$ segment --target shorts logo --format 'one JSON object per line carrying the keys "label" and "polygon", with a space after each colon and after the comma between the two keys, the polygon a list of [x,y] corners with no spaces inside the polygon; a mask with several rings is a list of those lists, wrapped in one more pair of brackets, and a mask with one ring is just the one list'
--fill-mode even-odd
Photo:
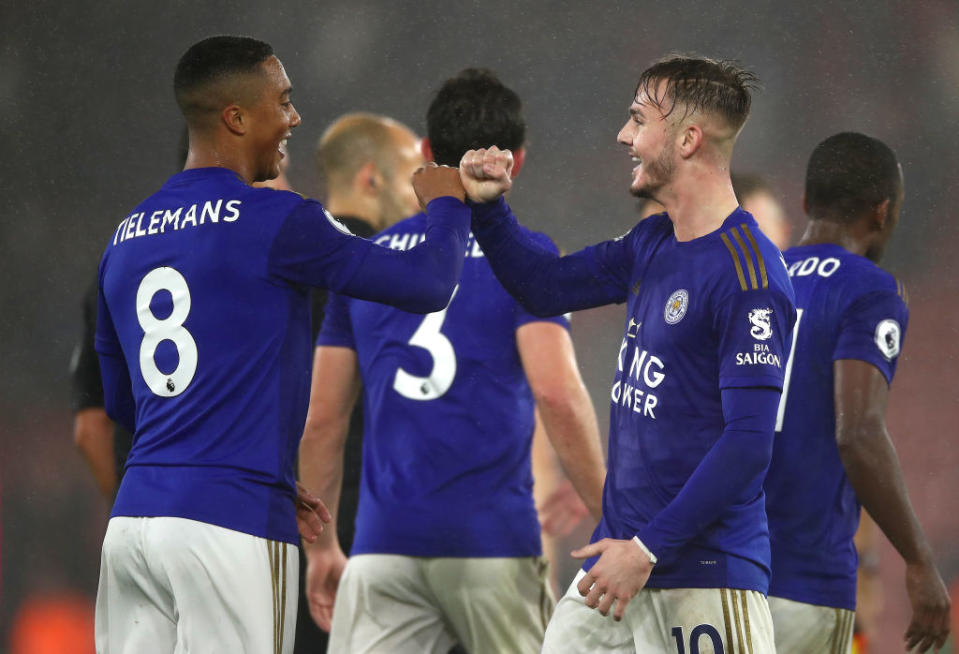
{"label": "shorts logo", "polygon": [[757,308],[750,311],[748,315],[748,320],[752,326],[750,332],[751,336],[758,340],[768,340],[772,335],[771,319],[770,317],[773,311],[771,308]]}
{"label": "shorts logo", "polygon": [[331,225],[339,231],[347,235],[353,236],[351,231],[342,223],[339,221],[331,214],[325,209],[323,211]]}
{"label": "shorts logo", "polygon": [[898,322],[892,319],[884,319],[877,326],[875,334],[875,341],[878,348],[885,358],[890,361],[900,354],[901,332],[901,328]]}
{"label": "shorts logo", "polygon": [[664,318],[667,324],[675,324],[682,320],[686,313],[688,307],[689,299],[688,292],[684,289],[678,289],[672,293],[667,301],[664,312]]}

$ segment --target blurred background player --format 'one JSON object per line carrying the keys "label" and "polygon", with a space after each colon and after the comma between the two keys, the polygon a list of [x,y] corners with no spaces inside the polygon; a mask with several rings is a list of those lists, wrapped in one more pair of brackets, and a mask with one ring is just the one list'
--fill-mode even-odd
{"label": "blurred background player", "polygon": [[180,58],[174,77],[175,98],[188,124],[190,147],[185,168],[120,223],[100,262],[97,343],[107,413],[136,434],[104,540],[96,615],[96,636],[98,651],[178,651],[182,649],[292,652],[295,616],[298,532],[309,540],[316,537],[325,508],[294,481],[294,460],[309,396],[309,298],[305,288],[313,284],[427,313],[446,305],[458,279],[468,235],[468,216],[456,171],[422,171],[413,180],[422,203],[428,206],[428,239],[410,252],[395,252],[354,236],[316,202],[288,192],[249,186],[279,175],[284,143],[301,119],[291,103],[291,82],[269,44],[245,37],[218,36],[198,41]]}
{"label": "blurred background player", "polygon": [[[577,369],[565,318],[536,319],[517,306],[495,279],[479,247],[471,243],[460,282],[449,307],[425,318],[336,296],[331,300],[318,345],[308,430],[301,446],[300,470],[305,482],[319,484],[322,496],[335,507],[340,475],[345,424],[362,380],[365,424],[362,483],[354,544],[348,563],[330,531],[308,550],[311,572],[307,588],[328,606],[335,592],[331,639],[332,651],[446,652],[458,644],[468,652],[538,652],[553,602],[541,553],[540,531],[531,490],[530,453],[535,401],[559,458],[594,514],[599,514],[603,466],[595,414]],[[493,142],[516,148],[522,160],[525,129],[519,97],[488,71],[469,69],[442,85],[427,113],[429,139],[423,142],[424,156],[440,164],[455,165],[466,149]],[[404,250],[422,239],[423,217],[421,213],[390,227],[375,242]],[[531,235],[543,248],[556,249],[545,235]],[[328,608],[318,619],[325,625],[330,619]]]}
{"label": "blurred background player", "polygon": [[[770,184],[761,176],[746,173],[742,174],[732,173],[731,178],[734,191],[741,207],[754,217],[761,231],[782,251],[789,246],[792,228],[781,202]],[[640,198],[637,209],[641,219],[666,211],[664,206],[651,198]]]}
{"label": "blurred background player", "polygon": [[[419,204],[410,182],[413,172],[424,163],[418,137],[405,126],[387,117],[364,113],[352,113],[340,117],[327,128],[318,142],[315,159],[319,174],[324,186],[324,206],[355,235],[368,238],[385,227],[419,211]],[[338,507],[329,507],[336,516],[335,535],[344,551],[349,551],[352,545],[361,474],[363,418],[361,405],[357,404],[347,418],[341,488]],[[309,593],[304,582],[318,570],[305,559],[301,581],[300,605],[297,622],[295,654],[320,654],[327,649],[329,624],[325,623],[325,631],[311,617],[310,602],[316,615],[329,615],[333,605],[322,607],[324,594]],[[322,323],[328,292],[315,288],[313,314],[313,342]],[[305,431],[308,437],[317,427],[314,415],[310,414]],[[299,465],[307,470],[311,460],[306,439],[302,452],[308,458]],[[320,352],[317,348],[314,378],[320,378]]]}
{"label": "blurred background player", "polygon": [[627,302],[627,317],[611,394],[609,469],[604,489],[603,516],[590,544],[572,553],[586,562],[550,619],[543,652],[701,651],[701,640],[709,650],[774,652],[772,624],[765,596],[768,583],[768,545],[761,483],[769,462],[788,342],[795,316],[790,285],[778,251],[739,206],[727,172],[734,144],[749,114],[754,76],[733,62],[676,56],[658,61],[640,75],[627,122],[616,137],[634,159],[630,192],[662,202],[668,213],[641,220],[628,234],[561,258],[539,247],[525,235],[501,195],[511,186],[512,154],[493,148],[466,153],[459,169],[473,209],[473,230],[501,282],[527,309],[539,315]]}
{"label": "blurred background player", "polygon": [[897,222],[903,198],[902,172],[894,153],[882,142],[858,133],[840,133],[818,144],[808,161],[804,206],[810,222],[799,244],[784,254],[796,293],[798,314],[779,413],[773,458],[765,484],[772,553],[772,575],[769,596],[779,654],[848,651],[852,640],[856,592],[857,557],[853,541],[862,504],[906,562],[906,588],[914,614],[904,636],[908,650],[942,646],[949,632],[949,600],[930,547],[908,499],[897,455],[884,425],[887,399],[909,319],[904,285],[877,266]]}

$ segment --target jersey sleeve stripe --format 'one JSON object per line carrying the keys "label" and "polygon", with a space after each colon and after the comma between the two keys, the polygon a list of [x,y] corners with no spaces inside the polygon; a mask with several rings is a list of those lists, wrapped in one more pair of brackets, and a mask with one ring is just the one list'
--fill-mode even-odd
{"label": "jersey sleeve stripe", "polygon": [[721,239],[729,251],[733,261],[741,289],[743,291],[747,290],[747,288],[740,261],[738,255],[727,234],[721,233]]}
{"label": "jersey sleeve stripe", "polygon": [[756,290],[758,286],[755,268],[753,264],[753,261],[750,250],[746,245],[737,227],[735,227],[730,230],[743,253],[749,275],[750,287],[752,290]]}
{"label": "jersey sleeve stripe", "polygon": [[768,277],[763,255],[748,225],[744,224],[743,223],[742,228],[748,239],[756,256],[761,280],[761,288],[766,289],[768,288]]}

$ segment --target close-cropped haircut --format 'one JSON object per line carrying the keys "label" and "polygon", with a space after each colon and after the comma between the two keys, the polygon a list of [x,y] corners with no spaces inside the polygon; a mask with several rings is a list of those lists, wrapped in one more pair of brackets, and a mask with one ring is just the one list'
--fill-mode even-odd
{"label": "close-cropped haircut", "polygon": [[430,105],[427,114],[427,132],[436,164],[457,166],[464,153],[471,149],[487,148],[493,145],[505,149],[516,150],[524,145],[526,127],[522,112],[522,104],[518,95],[502,83],[492,71],[485,69],[469,68],[443,83]]}
{"label": "close-cropped haircut", "polygon": [[643,92],[668,116],[681,104],[684,118],[697,111],[720,116],[732,128],[738,132],[747,120],[751,105],[751,90],[758,88],[759,81],[757,76],[741,67],[737,62],[689,56],[675,55],[659,60],[642,73],[635,92],[636,97]]}
{"label": "close-cropped haircut", "polygon": [[345,115],[338,119],[325,130],[318,143],[315,153],[315,159],[320,176],[328,189],[348,182],[362,166],[369,162],[376,164],[377,170],[387,179],[392,179],[397,156],[396,135],[397,129],[405,129],[404,125],[387,117],[370,113],[357,112]]}
{"label": "close-cropped haircut", "polygon": [[887,200],[894,201],[900,189],[901,179],[899,166],[895,153],[883,142],[860,133],[844,132],[830,137],[817,145],[810,157],[807,167],[805,189],[807,207],[810,217],[841,222],[852,222],[859,218],[862,212],[873,208]]}
{"label": "close-cropped haircut", "polygon": [[219,107],[211,106],[211,99],[203,92],[233,75],[255,73],[261,64],[273,55],[273,48],[269,44],[249,37],[235,36],[213,36],[198,42],[189,48],[178,61],[174,76],[174,91],[177,103],[188,122],[205,112]]}

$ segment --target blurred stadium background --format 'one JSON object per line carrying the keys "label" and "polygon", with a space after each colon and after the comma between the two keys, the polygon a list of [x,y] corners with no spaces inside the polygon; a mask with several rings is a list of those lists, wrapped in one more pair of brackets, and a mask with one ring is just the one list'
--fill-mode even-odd
{"label": "blurred stadium background", "polygon": [[[734,170],[762,173],[775,186],[799,237],[804,225],[801,200],[805,161],[816,142],[837,131],[857,129],[882,139],[896,149],[905,170],[906,196],[900,227],[884,263],[910,290],[912,316],[888,414],[914,503],[948,582],[959,580],[959,388],[959,222],[959,140],[959,4],[954,0],[890,0],[874,3],[816,0],[800,3],[708,2],[471,2],[344,0],[325,2],[190,2],[3,0],[0,4],[0,165],[5,208],[0,219],[0,351],[4,367],[0,380],[0,651],[16,652],[11,639],[14,621],[52,635],[88,629],[107,510],[71,441],[68,362],[79,333],[82,294],[92,279],[105,241],[124,214],[176,170],[181,124],[172,96],[172,70],[179,55],[195,40],[214,33],[246,33],[271,42],[291,77],[303,122],[290,141],[292,184],[304,194],[318,195],[311,152],[324,126],[344,111],[367,110],[394,116],[422,134],[427,100],[443,80],[467,66],[490,66],[523,97],[529,126],[529,162],[510,199],[518,216],[569,250],[625,232],[635,221],[635,201],[626,193],[632,162],[615,140],[640,71],[652,60],[673,50],[740,59],[764,80],[734,159]],[[576,315],[573,333],[584,374],[603,424],[606,420],[609,379],[621,328],[621,309],[609,308]],[[885,603],[875,652],[898,652],[908,616],[899,556],[884,542],[881,558]],[[53,606],[56,622],[36,610]],[[588,537],[584,526],[569,545]],[[79,641],[77,653],[93,649]],[[562,571],[564,587],[573,569]]]}

